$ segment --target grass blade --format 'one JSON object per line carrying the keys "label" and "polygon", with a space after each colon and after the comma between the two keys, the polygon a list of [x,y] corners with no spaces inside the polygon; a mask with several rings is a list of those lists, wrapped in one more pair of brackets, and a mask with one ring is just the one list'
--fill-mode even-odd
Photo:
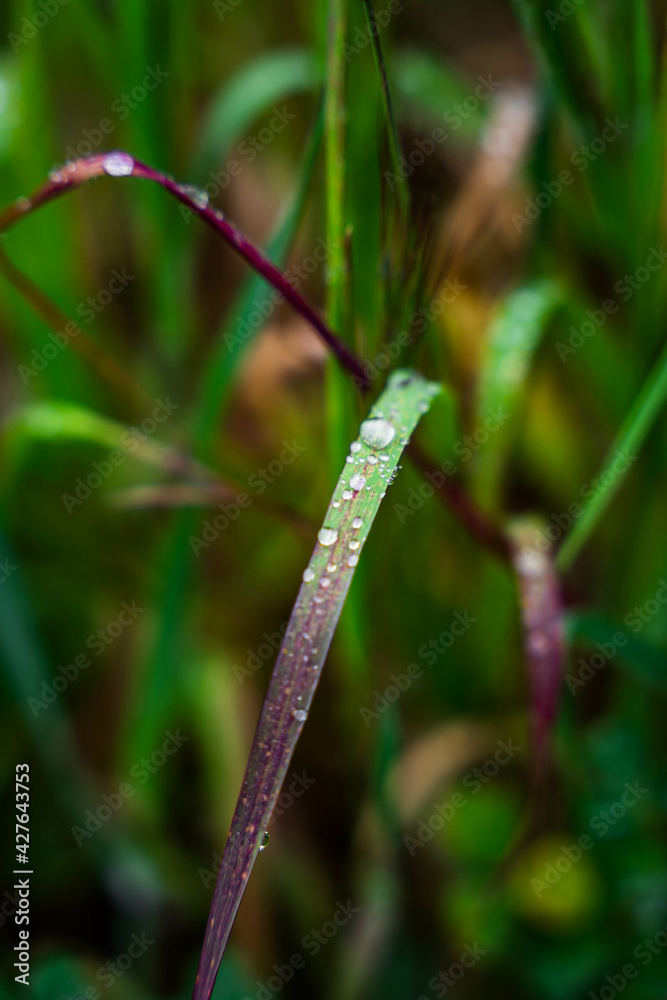
{"label": "grass blade", "polygon": [[597,489],[588,501],[557,555],[556,564],[560,572],[566,571],[571,565],[618,490],[624,477],[616,473],[613,467],[621,454],[627,461],[635,457],[664,404],[667,397],[667,347],[665,347],[641,389],[607,454],[599,478],[600,483],[609,482],[601,489]]}
{"label": "grass blade", "polygon": [[[542,281],[518,289],[508,296],[491,326],[477,390],[476,421],[481,424],[489,411],[495,408],[503,409],[515,418],[520,409],[532,362],[551,314],[562,300],[561,292],[556,282]],[[497,509],[503,474],[517,421],[511,420],[497,431],[485,452],[483,461],[477,463],[475,482],[476,497],[488,509]]]}
{"label": "grass blade", "polygon": [[513,543],[512,552],[519,592],[525,658],[530,688],[532,741],[534,754],[533,776],[536,781],[542,777],[547,764],[552,730],[555,721],[565,658],[565,633],[559,580],[549,551],[543,551],[537,543],[536,525],[527,520],[518,520],[511,526],[510,531]]}
{"label": "grass blade", "polygon": [[285,49],[268,53],[247,64],[229,80],[227,80],[213,97],[198,143],[194,164],[194,173],[200,177],[219,166],[220,156],[225,156],[234,142],[243,138],[255,119],[270,109],[272,105],[298,93],[315,90],[321,81],[316,56],[306,49]]}
{"label": "grass blade", "polygon": [[348,372],[353,375],[361,387],[368,387],[368,379],[360,362],[351,349],[333,332],[314,308],[310,305],[271,261],[216,209],[209,207],[206,194],[181,185],[168,176],[121,151],[116,151],[70,161],[62,169],[51,172],[47,182],[28,199],[20,199],[0,214],[0,231],[4,231],[21,218],[58,197],[95,178],[104,176],[119,177],[131,176],[156,183],[187,207],[221,237],[259,274],[263,277],[314,327]]}
{"label": "grass blade", "polygon": [[364,543],[407,440],[439,387],[415,373],[399,370],[389,380],[388,387],[360,428],[360,436],[351,447],[353,463],[346,463],[337,484],[293,610],[260,717],[240,795],[229,834],[214,895],[193,996],[195,1000],[209,1000],[229,934],[303,725]]}

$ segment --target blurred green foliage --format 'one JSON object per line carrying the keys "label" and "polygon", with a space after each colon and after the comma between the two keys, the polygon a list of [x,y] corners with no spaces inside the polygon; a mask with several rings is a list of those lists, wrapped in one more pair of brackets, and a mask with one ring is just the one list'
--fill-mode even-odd
{"label": "blurred green foliage", "polygon": [[[484,950],[455,987],[459,997],[627,997],[650,1000],[664,996],[667,913],[665,863],[665,461],[665,137],[664,3],[639,0],[479,0],[463,5],[412,0],[380,28],[411,195],[410,231],[397,226],[379,84],[362,4],[348,3],[345,253],[341,332],[371,367],[375,398],[391,365],[410,363],[446,386],[418,434],[435,463],[453,462],[458,482],[500,521],[527,512],[540,516],[546,536],[561,544],[589,501],[595,514],[563,565],[569,651],[552,767],[538,806],[531,796],[526,689],[515,584],[508,570],[467,535],[407,460],[381,511],[362,560],[293,767],[315,783],[284,805],[250,883],[213,996],[441,997],[466,947]],[[141,388],[128,396],[45,323],[5,277],[1,279],[0,638],[3,785],[1,997],[19,995],[13,976],[14,766],[25,760],[31,767],[31,995],[37,1000],[86,997],[186,998],[190,993],[219,860],[274,655],[335,480],[332,470],[367,406],[344,380],[327,374],[320,342],[286,308],[264,309],[270,291],[163,192],[144,182],[104,179],[31,214],[3,238],[0,249]],[[9,0],[0,11],[0,186],[3,205],[28,194],[69,157],[118,147],[199,187],[280,264],[299,265],[326,235],[325,3]],[[476,619],[432,658],[427,645],[447,633],[457,611]],[[301,287],[311,301],[325,302],[326,270],[320,266]],[[269,469],[286,440],[305,450],[278,474]],[[498,741],[513,740],[522,750],[490,776]],[[624,470],[600,487],[604,465],[630,442]],[[422,672],[395,701],[386,694],[413,662]],[[497,435],[486,428],[487,410],[501,406],[510,414]],[[431,154],[410,157],[437,127],[447,134]],[[153,942],[115,975],[135,935]],[[124,270],[133,280],[109,300],[111,273]],[[173,756],[161,748],[174,731],[188,738]],[[174,409],[157,427],[149,423],[158,400]],[[475,98],[480,78],[499,81],[491,97]],[[436,310],[446,277],[462,287]],[[333,917],[347,901],[359,911],[339,927]],[[644,790],[629,807],[621,797],[637,783]],[[283,109],[292,117],[279,132],[270,122]],[[247,510],[234,504],[240,490],[252,496]],[[191,537],[210,539],[195,558]],[[638,974],[618,987],[628,962]]]}

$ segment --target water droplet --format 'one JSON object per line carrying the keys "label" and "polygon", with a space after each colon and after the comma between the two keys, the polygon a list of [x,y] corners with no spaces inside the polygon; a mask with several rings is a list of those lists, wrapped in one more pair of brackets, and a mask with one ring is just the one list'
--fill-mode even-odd
{"label": "water droplet", "polygon": [[348,548],[352,550],[357,550],[360,546],[360,542],[357,540],[353,540],[349,542]]}
{"label": "water droplet", "polygon": [[348,455],[346,458],[346,463],[353,463],[354,461],[354,459],[352,455]]}
{"label": "water droplet", "polygon": [[353,494],[352,490],[344,490],[342,494],[342,499],[347,500],[351,499],[353,495]]}
{"label": "water droplet", "polygon": [[134,159],[126,153],[118,152],[113,152],[105,155],[102,160],[102,168],[108,175],[116,177],[128,176],[132,174],[135,166]]}
{"label": "water droplet", "polygon": [[308,714],[306,710],[302,709],[298,709],[293,712],[293,714],[296,720],[300,722],[305,722]]}
{"label": "water droplet", "polygon": [[389,461],[389,455],[385,453],[384,453],[379,456],[380,463],[381,462],[385,462]]}
{"label": "water droplet", "polygon": [[357,517],[353,519],[352,524],[353,529],[357,529],[361,527],[363,523],[363,521],[361,517]]}
{"label": "water droplet", "polygon": [[313,599],[313,602],[317,604],[321,604],[324,602],[324,598],[321,594],[316,594]]}
{"label": "water droplet", "polygon": [[192,195],[192,199],[198,208],[203,209],[207,208],[209,203],[209,194],[203,189],[195,188]]}
{"label": "water droplet", "polygon": [[369,457],[368,455],[368,460],[369,464],[373,465],[377,464],[378,460],[376,456],[372,455],[370,455]]}
{"label": "water droplet", "polygon": [[361,449],[361,443],[357,441],[355,441],[351,443],[350,447],[350,451],[354,454],[358,453]]}
{"label": "water droplet", "polygon": [[332,563],[330,562],[326,567],[326,571],[330,573],[332,573],[336,572],[337,568],[337,564]]}
{"label": "water droplet", "polygon": [[319,584],[322,588],[326,588],[330,586],[331,581],[328,577],[323,577],[322,579],[321,577]]}
{"label": "water droplet", "polygon": [[259,849],[260,852],[264,851],[268,845],[270,840],[270,836],[268,831],[265,831]]}
{"label": "water droplet", "polygon": [[359,560],[359,556],[355,554],[350,556],[347,561],[348,567],[353,568],[357,565]]}
{"label": "water droplet", "polygon": [[302,577],[303,581],[307,583],[311,582],[314,578],[315,574],[313,570],[309,567],[304,570]]}
{"label": "water droplet", "polygon": [[48,179],[53,183],[58,184],[64,182],[66,179],[66,174],[59,167],[50,171],[48,175]]}
{"label": "water droplet", "polygon": [[384,499],[385,495],[386,497],[386,492],[381,492],[379,496],[380,499]]}
{"label": "water droplet", "polygon": [[338,531],[335,529],[323,527],[318,534],[318,539],[321,545],[327,547],[333,545],[336,541],[338,537]]}
{"label": "water droplet", "polygon": [[340,506],[340,501],[334,501],[332,505],[335,508],[339,508]]}
{"label": "water droplet", "polygon": [[395,436],[395,428],[386,420],[379,418],[373,418],[365,421],[361,424],[360,435],[363,441],[370,447],[374,449],[384,448],[388,446]]}
{"label": "water droplet", "polygon": [[366,483],[366,480],[364,476],[358,474],[350,478],[350,485],[353,490],[357,491],[362,490]]}

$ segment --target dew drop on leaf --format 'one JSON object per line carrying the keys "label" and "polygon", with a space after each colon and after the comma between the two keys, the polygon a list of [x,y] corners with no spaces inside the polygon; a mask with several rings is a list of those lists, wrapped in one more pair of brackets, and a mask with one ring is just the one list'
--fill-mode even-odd
{"label": "dew drop on leaf", "polygon": [[389,421],[379,418],[371,418],[362,423],[360,429],[360,436],[365,443],[373,449],[386,448],[395,436],[395,429]]}
{"label": "dew drop on leaf", "polygon": [[335,529],[324,527],[318,532],[318,539],[321,545],[327,547],[333,545],[336,541],[338,537],[338,531]]}

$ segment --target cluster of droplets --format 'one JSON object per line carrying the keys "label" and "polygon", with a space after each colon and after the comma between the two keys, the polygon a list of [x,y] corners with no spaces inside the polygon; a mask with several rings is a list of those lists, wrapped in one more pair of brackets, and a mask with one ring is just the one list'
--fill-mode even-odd
{"label": "cluster of droplets", "polygon": [[[346,460],[346,464],[367,463],[371,466],[380,466],[377,475],[390,486],[400,467],[388,468],[390,456],[385,450],[396,437],[396,428],[392,422],[380,413],[376,413],[361,424],[360,431],[360,439],[351,443]],[[340,499],[333,500],[332,507],[337,510],[341,508],[341,501],[348,501],[365,488],[371,490],[367,483],[367,476],[355,472],[347,482],[343,479],[340,484],[345,487],[341,492]],[[337,564],[330,561],[326,568],[326,574],[320,578],[317,592],[313,597],[313,602],[320,605],[325,601],[322,592],[331,586],[331,575],[337,571]],[[334,545],[338,539],[338,529],[325,526],[318,532],[318,542],[325,548]],[[345,565],[353,569],[359,562],[358,552],[362,543],[360,539],[355,538],[348,542],[349,554],[345,560]],[[309,566],[304,571],[302,579],[306,583],[311,583],[315,578],[316,572]],[[355,517],[351,522],[353,529],[358,530],[363,526],[363,518]],[[364,444],[372,451],[366,458],[359,455]],[[398,420],[399,413],[392,409],[389,414],[394,420]],[[380,493],[380,500],[387,494],[385,490]],[[405,445],[408,439],[402,438],[400,444]]]}

